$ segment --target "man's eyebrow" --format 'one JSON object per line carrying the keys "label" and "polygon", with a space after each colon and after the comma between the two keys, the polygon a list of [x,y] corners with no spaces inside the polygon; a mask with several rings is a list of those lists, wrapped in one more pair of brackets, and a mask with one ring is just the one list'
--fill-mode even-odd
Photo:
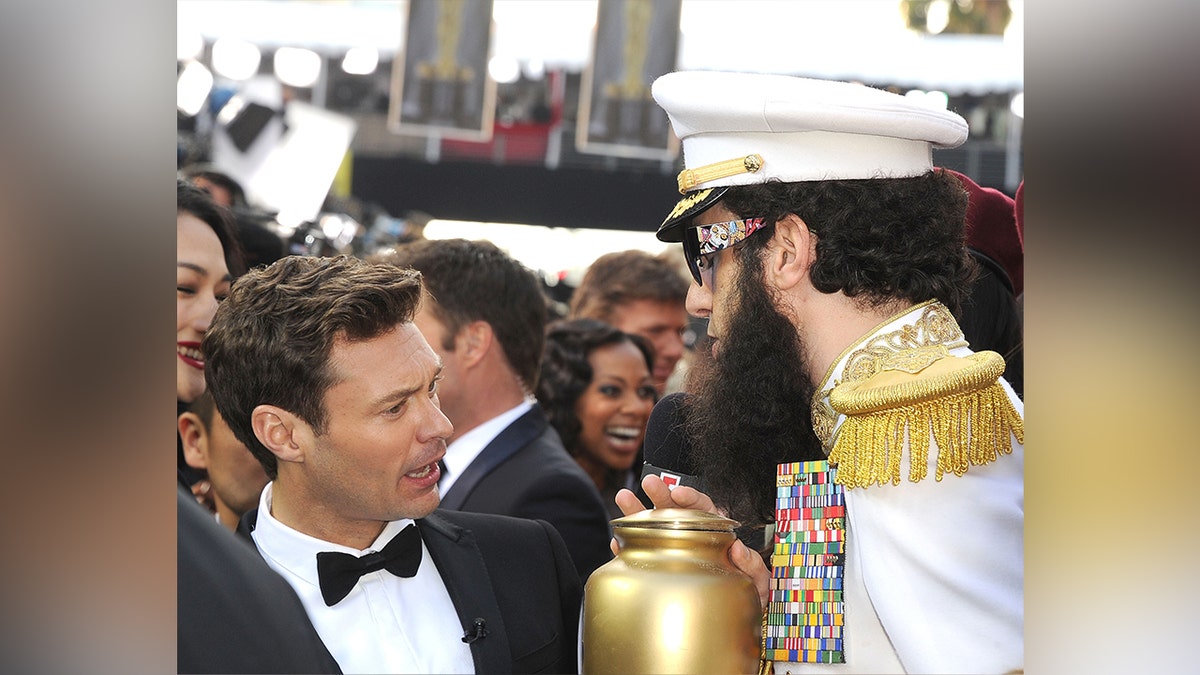
{"label": "man's eyebrow", "polygon": [[391,391],[381,396],[372,403],[372,407],[378,407],[390,402],[405,399],[422,390],[423,386],[415,386]]}
{"label": "man's eyebrow", "polygon": [[[394,390],[381,396],[372,403],[372,407],[377,407],[389,402],[404,399],[429,388],[429,384],[420,384],[411,387]],[[445,366],[439,358],[433,378],[430,381],[430,385],[435,380],[440,377]]]}

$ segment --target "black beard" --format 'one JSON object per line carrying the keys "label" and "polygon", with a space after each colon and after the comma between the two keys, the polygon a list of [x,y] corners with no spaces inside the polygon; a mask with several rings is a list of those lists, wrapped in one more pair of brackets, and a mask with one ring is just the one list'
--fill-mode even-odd
{"label": "black beard", "polygon": [[744,526],[757,526],[774,521],[776,464],[781,463],[825,459],[824,451],[811,426],[811,401],[816,387],[807,373],[805,348],[793,323],[777,310],[761,280],[761,267],[753,254],[744,256],[735,284],[734,309],[716,354],[698,358],[689,375],[686,403],[686,431],[708,495]]}

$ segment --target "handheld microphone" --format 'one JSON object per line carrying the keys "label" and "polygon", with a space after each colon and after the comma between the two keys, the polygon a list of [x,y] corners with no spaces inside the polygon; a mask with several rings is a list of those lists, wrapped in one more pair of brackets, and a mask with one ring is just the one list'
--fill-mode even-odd
{"label": "handheld microphone", "polygon": [[[683,408],[685,393],[677,392],[666,396],[655,405],[648,420],[644,444],[644,463],[641,477],[655,475],[661,478],[670,489],[684,485],[703,491],[704,487],[692,459],[692,449],[684,432],[686,414]],[[649,509],[652,504],[641,488],[640,481],[635,493]]]}
{"label": "handheld microphone", "polygon": [[[686,412],[683,406],[686,396],[683,392],[668,394],[655,405],[648,420],[644,446],[645,460],[641,477],[652,475],[659,476],[670,489],[680,486],[688,486],[703,492],[708,493],[705,481],[700,476],[693,454],[693,449],[684,431]],[[739,539],[754,551],[766,551],[771,541],[763,527],[739,527],[734,529]],[[651,509],[656,507],[641,487],[640,480],[634,491],[645,507]]]}
{"label": "handheld microphone", "polygon": [[473,627],[465,632],[461,639],[465,644],[471,644],[478,640],[487,636],[490,632],[485,627],[485,620],[480,617],[474,618]]}

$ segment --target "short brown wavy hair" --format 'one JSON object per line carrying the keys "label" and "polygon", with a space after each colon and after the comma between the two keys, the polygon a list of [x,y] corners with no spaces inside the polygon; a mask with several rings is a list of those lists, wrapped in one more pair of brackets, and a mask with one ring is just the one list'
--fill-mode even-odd
{"label": "short brown wavy hair", "polygon": [[684,305],[690,283],[670,261],[637,249],[610,253],[601,256],[590,264],[579,285],[573,293],[570,301],[569,318],[591,318],[611,323],[616,308],[638,300],[647,300]]}
{"label": "short brown wavy hair", "polygon": [[335,382],[328,360],[336,339],[369,340],[413,319],[421,298],[421,278],[418,272],[388,264],[371,263],[349,256],[330,257],[288,256],[266,267],[251,270],[235,282],[228,298],[221,304],[201,344],[206,358],[205,377],[221,414],[237,438],[247,446],[274,480],[277,473],[276,457],[257,439],[251,426],[251,413],[257,405],[272,404],[294,413],[322,434],[329,419],[324,404],[325,391]]}

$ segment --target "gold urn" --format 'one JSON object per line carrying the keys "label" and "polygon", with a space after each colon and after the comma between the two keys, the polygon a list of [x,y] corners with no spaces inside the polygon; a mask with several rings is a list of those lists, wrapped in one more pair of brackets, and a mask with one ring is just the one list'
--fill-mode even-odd
{"label": "gold urn", "polygon": [[729,562],[728,551],[735,540],[736,521],[698,510],[667,508],[649,510],[612,521],[614,534],[622,549],[616,557],[593,572],[585,585],[582,638],[582,670],[583,675],[672,673],[683,674],[756,674],[760,658],[762,609],[754,583]]}

